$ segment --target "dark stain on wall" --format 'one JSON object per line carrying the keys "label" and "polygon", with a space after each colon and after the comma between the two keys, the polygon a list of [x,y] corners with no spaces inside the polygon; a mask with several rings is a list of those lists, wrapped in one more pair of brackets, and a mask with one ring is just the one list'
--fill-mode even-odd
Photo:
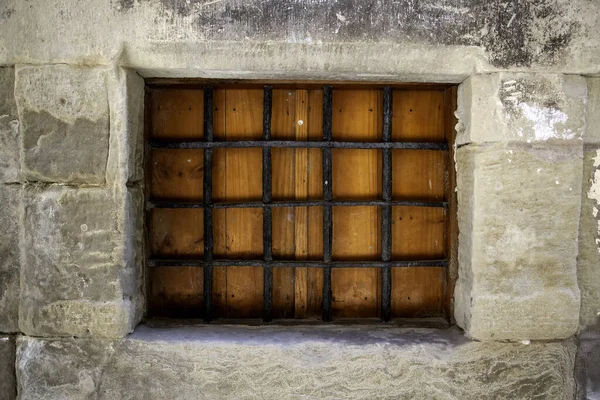
{"label": "dark stain on wall", "polygon": [[[264,40],[312,43],[325,42],[382,42],[439,45],[460,45],[484,47],[491,63],[498,67],[527,67],[534,63],[551,64],[562,57],[573,39],[580,31],[580,22],[569,15],[577,15],[582,10],[568,10],[573,6],[553,0],[343,0],[336,1],[305,0],[136,0],[148,4],[156,5],[165,18],[172,19],[191,16],[199,37],[208,40]],[[122,9],[129,10],[134,6],[134,0],[119,0]]]}

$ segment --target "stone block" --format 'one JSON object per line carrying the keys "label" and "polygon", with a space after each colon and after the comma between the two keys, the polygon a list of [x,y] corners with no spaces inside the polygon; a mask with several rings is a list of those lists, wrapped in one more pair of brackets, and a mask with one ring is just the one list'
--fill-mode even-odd
{"label": "stone block", "polygon": [[521,141],[526,143],[552,141],[578,141],[583,139],[585,128],[585,120],[587,97],[587,83],[584,77],[568,75],[532,74],[518,73],[495,73],[471,76],[459,86],[457,115],[459,119],[456,143],[460,145],[468,143],[479,143],[509,141]]}
{"label": "stone block", "polygon": [[349,399],[380,398],[423,399],[570,399],[575,391],[573,371],[576,347],[574,341],[529,344],[468,341],[457,329],[418,329],[366,326],[257,327],[217,326],[166,328],[152,328],[141,326],[132,335],[117,341],[104,340],[19,338],[17,354],[17,370],[20,396],[29,399],[65,398],[74,399],[178,399],[203,398],[234,399],[339,398]]}
{"label": "stone block", "polygon": [[572,146],[507,142],[480,146],[470,145],[459,148],[456,155],[459,235],[459,276],[455,290],[455,317],[458,325],[465,329],[467,335],[478,340],[525,340],[561,339],[573,335],[577,330],[580,305],[580,295],[577,283],[576,257],[577,253],[582,171],[582,142]]}
{"label": "stone block", "polygon": [[0,182],[18,182],[20,177],[20,171],[19,144],[20,140],[19,131],[19,122],[16,103],[14,96],[14,87],[15,75],[14,68],[4,67],[0,67]]}
{"label": "stone block", "polygon": [[581,216],[579,232],[579,249],[577,267],[579,286],[581,293],[581,301],[580,324],[581,328],[596,324],[600,315],[600,146],[594,145],[586,146],[584,153],[582,202],[581,207]]}
{"label": "stone block", "polygon": [[107,169],[107,182],[136,183],[143,181],[144,129],[144,112],[145,84],[143,79],[135,71],[121,68],[116,68],[107,73],[107,83],[110,107],[110,145],[111,151],[109,155]]}
{"label": "stone block", "polygon": [[15,367],[15,356],[16,358],[15,340],[14,336],[0,335],[0,400],[12,400],[16,399],[16,390]]}
{"label": "stone block", "polygon": [[584,142],[587,144],[593,144],[600,145],[600,77],[591,77],[587,78],[588,88],[587,121]]}
{"label": "stone block", "polygon": [[38,336],[75,336],[120,337],[130,332],[139,320],[137,300],[140,290],[139,265],[131,264],[140,260],[128,254],[136,251],[131,239],[124,234],[126,224],[135,222],[128,211],[126,198],[130,193],[111,192],[100,188],[72,188],[61,186],[51,186],[46,188],[27,187],[24,194],[24,223],[23,264],[21,272],[21,297],[19,313],[19,325],[23,333]]}
{"label": "stone block", "polygon": [[0,231],[0,332],[18,332],[18,313],[20,282],[20,246],[19,244],[20,232],[19,226],[20,222],[20,208],[21,188],[17,185],[10,185],[0,184]]}
{"label": "stone block", "polygon": [[21,124],[21,136],[23,160],[23,171],[25,178],[31,181],[99,184],[104,183],[109,146],[109,111],[105,72],[105,69],[56,65],[49,66],[29,66],[17,68],[15,92]]}

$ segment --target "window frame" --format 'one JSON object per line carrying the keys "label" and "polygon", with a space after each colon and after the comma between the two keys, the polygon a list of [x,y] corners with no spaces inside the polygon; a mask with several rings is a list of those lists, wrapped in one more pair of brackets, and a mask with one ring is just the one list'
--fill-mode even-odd
{"label": "window frame", "polygon": [[[332,322],[332,289],[331,272],[333,268],[381,268],[381,321],[386,322],[391,320],[391,299],[392,295],[391,268],[430,267],[441,267],[445,269],[443,310],[445,318],[452,322],[452,300],[454,285],[456,280],[458,227],[456,215],[455,171],[452,163],[448,162],[445,179],[445,200],[439,201],[392,200],[392,149],[447,151],[448,160],[453,161],[456,119],[452,112],[456,107],[456,86],[444,85],[351,83],[357,87],[372,89],[379,88],[383,90],[383,140],[365,142],[332,140],[332,123],[333,115],[332,102],[334,85],[349,88],[348,84],[330,83],[303,83],[302,87],[319,87],[323,89],[323,137],[321,141],[271,140],[272,96],[273,85],[279,90],[287,83],[278,81],[258,82],[195,81],[193,87],[202,89],[204,93],[204,140],[171,140],[151,139],[148,130],[148,112],[145,119],[146,145],[145,155],[153,149],[202,149],[204,153],[203,199],[199,202],[154,200],[146,199],[146,209],[161,208],[202,208],[204,215],[204,253],[202,258],[173,259],[147,256],[147,267],[203,267],[203,313],[205,323],[214,320],[212,301],[213,266],[245,266],[260,267],[264,268],[263,322],[272,322],[273,278],[273,268],[290,267],[323,268],[322,322]],[[391,223],[392,206],[439,207],[446,209],[446,258],[433,260],[392,260],[391,253],[392,242]],[[394,89],[415,88],[444,88],[444,127],[446,142],[392,141],[392,110]],[[272,253],[272,209],[278,207],[323,206],[323,260],[274,260]],[[261,140],[237,140],[215,141],[213,129],[213,88],[236,83],[238,88],[262,86],[264,91],[263,116],[263,131]],[[272,201],[272,176],[271,153],[272,148],[320,148],[323,156],[323,200]],[[212,151],[218,148],[262,148],[262,201],[222,202],[212,202]],[[333,224],[332,211],[334,206],[359,206],[381,206],[381,245],[379,261],[332,261]],[[332,149],[380,149],[382,153],[382,198],[375,200],[334,200],[332,194]],[[215,258],[213,252],[213,210],[220,208],[261,208],[263,212],[263,259],[231,259]],[[147,82],[152,88],[177,87],[177,81],[160,79],[155,82]],[[184,81],[187,88],[191,87],[189,81]],[[148,89],[145,100],[148,105]]]}

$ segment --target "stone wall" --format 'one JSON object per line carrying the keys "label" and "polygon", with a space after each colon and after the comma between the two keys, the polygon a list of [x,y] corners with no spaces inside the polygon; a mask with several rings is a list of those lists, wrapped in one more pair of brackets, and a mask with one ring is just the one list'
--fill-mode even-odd
{"label": "stone wall", "polygon": [[[0,399],[66,398],[71,399],[163,398],[285,398],[289,397],[514,399],[519,398],[582,399],[600,397],[600,214],[600,52],[600,3],[586,0],[487,1],[479,0],[372,1],[106,0],[83,2],[59,0],[8,0],[0,4],[0,229]],[[457,328],[331,327],[163,327],[140,325],[145,309],[143,221],[143,77],[178,77],[389,81],[459,83],[456,158],[459,229],[459,277],[455,288],[454,309]]]}

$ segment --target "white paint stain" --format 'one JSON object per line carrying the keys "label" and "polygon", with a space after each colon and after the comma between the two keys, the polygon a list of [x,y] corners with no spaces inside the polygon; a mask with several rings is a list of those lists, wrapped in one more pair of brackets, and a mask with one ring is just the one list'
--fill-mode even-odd
{"label": "white paint stain", "polygon": [[[596,150],[596,156],[594,159],[594,164],[593,164],[596,169],[590,183],[591,183],[587,195],[588,198],[595,201],[597,206],[600,206],[600,169],[598,168],[600,165],[600,150]],[[595,219],[598,215],[598,208],[593,206],[592,212]],[[600,239],[597,238],[595,241],[598,247],[598,251],[600,254]],[[600,237],[600,221],[598,221],[597,233]]]}
{"label": "white paint stain", "polygon": [[557,124],[563,124],[567,122],[568,118],[567,114],[559,110],[551,108],[534,106],[524,103],[519,104],[525,118],[532,122],[534,126],[535,140],[563,139],[567,140],[575,137],[575,133],[570,129],[566,129],[561,132]]}

